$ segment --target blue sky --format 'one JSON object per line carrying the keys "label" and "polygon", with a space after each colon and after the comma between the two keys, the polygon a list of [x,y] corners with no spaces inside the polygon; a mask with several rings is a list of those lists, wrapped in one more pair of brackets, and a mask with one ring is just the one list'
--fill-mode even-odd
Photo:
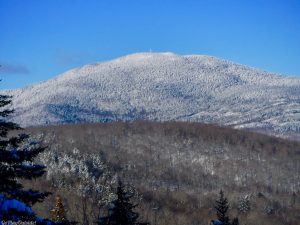
{"label": "blue sky", "polygon": [[200,54],[211,55],[272,72],[300,77],[300,1],[292,0],[197,0],[82,0],[0,0],[0,65],[1,89],[17,88],[49,79],[69,69],[89,63],[108,60],[131,53],[152,51],[157,52],[171,51],[180,54]]}

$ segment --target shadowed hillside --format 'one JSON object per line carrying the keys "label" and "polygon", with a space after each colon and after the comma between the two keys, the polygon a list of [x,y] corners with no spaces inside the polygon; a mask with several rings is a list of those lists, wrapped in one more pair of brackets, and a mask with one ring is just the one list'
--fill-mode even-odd
{"label": "shadowed hillside", "polygon": [[[52,126],[37,128],[27,128],[29,132],[49,146],[48,150],[39,158],[47,166],[48,174],[45,183],[58,188],[59,192],[64,194],[68,207],[69,216],[79,221],[84,221],[84,214],[90,215],[90,223],[96,219],[98,212],[105,208],[105,203],[117,176],[122,177],[125,183],[133,184],[138,191],[136,199],[141,205],[141,216],[153,224],[207,224],[209,220],[215,217],[213,204],[218,192],[222,188],[228,197],[231,204],[231,214],[239,216],[243,224],[253,225],[262,224],[298,224],[300,205],[300,143],[285,140],[254,133],[245,132],[217,126],[182,122],[169,122],[163,123],[147,122],[117,123]],[[238,207],[244,196],[249,196],[251,207],[250,211],[240,212]],[[47,216],[49,212],[51,197],[48,203],[40,206],[39,210]],[[81,206],[83,201],[86,205],[85,210]]]}

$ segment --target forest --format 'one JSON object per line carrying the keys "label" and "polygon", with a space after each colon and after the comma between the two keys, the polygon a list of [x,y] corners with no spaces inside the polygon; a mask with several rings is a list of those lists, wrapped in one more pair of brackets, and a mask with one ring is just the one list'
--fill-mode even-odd
{"label": "forest", "polygon": [[[1,147],[1,198],[8,201],[15,198],[29,210],[22,219],[38,221],[42,224],[47,223],[108,224],[153,224],[158,225],[179,224],[217,224],[222,220],[221,224],[298,224],[300,204],[299,190],[300,152],[300,143],[251,132],[213,125],[185,122],[155,122],[143,121],[34,127],[22,129],[16,124],[4,120],[12,111],[4,109],[1,113],[2,119],[1,132],[2,136]],[[127,223],[118,223],[109,217],[117,214],[115,205],[126,205],[135,220]],[[7,96],[1,96],[2,107],[11,102]],[[9,215],[0,214],[3,221]],[[119,203],[120,197],[125,203]],[[11,170],[13,175],[6,173]],[[223,212],[223,218],[218,212]],[[21,192],[16,196],[15,191]]]}

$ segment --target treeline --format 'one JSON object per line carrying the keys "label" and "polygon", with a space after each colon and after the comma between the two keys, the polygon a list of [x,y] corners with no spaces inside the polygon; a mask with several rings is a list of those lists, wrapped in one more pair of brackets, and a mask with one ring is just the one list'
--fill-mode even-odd
{"label": "treeline", "polygon": [[[149,223],[157,225],[188,224],[199,225],[219,222],[236,224],[238,215],[241,224],[297,224],[297,211],[299,211],[299,157],[299,143],[286,141],[263,135],[214,126],[191,123],[155,123],[145,122],[47,127],[26,129],[37,140],[41,140],[41,145],[49,147],[45,149],[28,136],[23,134],[18,125],[5,121],[12,111],[4,110],[11,100],[4,95],[1,99],[2,114],[1,121],[1,167],[0,167],[2,191],[1,201],[6,213],[1,214],[5,219],[18,218],[46,223],[77,222],[81,224],[107,223],[115,201],[118,199],[118,176],[126,185],[125,193],[132,195],[131,204],[138,206],[132,208],[134,215],[141,215],[136,223]],[[221,188],[227,193],[231,203],[226,212],[229,221],[216,217],[214,209],[216,194]],[[15,197],[23,190],[23,185],[27,200]],[[21,208],[25,210],[25,214],[18,217],[14,215]],[[8,208],[14,204],[20,207]],[[30,197],[38,198],[34,202]],[[131,183],[135,188],[129,188]],[[55,196],[61,196],[59,201]]]}
{"label": "treeline", "polygon": [[[16,222],[34,222],[38,224],[67,224],[75,224],[78,222],[66,217],[66,212],[61,197],[57,195],[55,206],[52,211],[52,218],[41,218],[36,215],[31,208],[38,202],[42,202],[51,192],[41,192],[37,190],[25,189],[20,180],[31,180],[41,177],[46,171],[45,166],[34,163],[34,159],[46,149],[30,139],[28,135],[22,133],[15,136],[9,134],[10,131],[22,129],[18,125],[12,122],[8,122],[4,119],[14,111],[4,108],[12,102],[9,96],[0,95],[0,107],[5,109],[0,111],[1,120],[0,121],[1,126],[0,134],[1,138],[0,147],[0,175],[1,179],[0,188],[0,220],[4,223],[10,224]],[[131,203],[134,193],[127,191],[122,183],[121,179],[118,179],[118,185],[116,191],[116,198],[107,204],[107,212],[106,216],[99,216],[97,221],[93,222],[102,225],[146,225],[150,223],[146,222],[138,222],[139,214],[133,210],[139,205]],[[239,224],[236,217],[231,223],[227,214],[228,208],[228,202],[221,190],[220,198],[217,202],[216,207],[218,219],[210,221],[214,224],[221,225],[235,225]]]}
{"label": "treeline", "polygon": [[[258,223],[263,224],[297,224],[297,212],[300,208],[299,187],[299,174],[300,166],[299,143],[253,133],[214,126],[192,123],[184,123],[168,122],[164,123],[142,122],[130,123],[88,124],[44,127],[26,129],[33,135],[49,147],[39,158],[40,162],[46,165],[48,171],[46,179],[35,185],[42,188],[44,182],[53,187],[52,192],[60,191],[64,195],[70,217],[87,224],[97,219],[96,211],[103,210],[102,204],[110,199],[102,201],[101,192],[107,196],[113,196],[111,186],[115,187],[117,183],[115,177],[122,177],[124,182],[134,186],[139,194],[136,199],[139,204],[138,212],[145,220],[157,225],[176,224],[209,224],[203,218],[214,218],[214,213],[212,209],[213,202],[222,187],[231,203],[230,217],[238,215],[241,220],[249,225]],[[36,209],[46,216],[55,199],[45,200],[48,207],[40,205]],[[240,210],[239,204],[248,201],[251,206],[250,210]],[[82,203],[86,207],[79,207]]]}

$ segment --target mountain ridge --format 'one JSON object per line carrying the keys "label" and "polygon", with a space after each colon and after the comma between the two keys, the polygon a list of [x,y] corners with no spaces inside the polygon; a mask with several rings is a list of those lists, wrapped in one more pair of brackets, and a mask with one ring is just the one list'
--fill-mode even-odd
{"label": "mountain ridge", "polygon": [[213,123],[245,129],[260,130],[266,133],[283,137],[299,137],[300,129],[300,78],[286,77],[245,66],[211,56],[201,55],[192,55],[182,56],[168,52],[166,53],[136,53],[105,62],[90,64],[70,70],[50,80],[21,89],[3,91],[14,96],[14,106],[16,113],[12,119],[24,126],[75,123],[143,120],[166,121],[174,120]]}

